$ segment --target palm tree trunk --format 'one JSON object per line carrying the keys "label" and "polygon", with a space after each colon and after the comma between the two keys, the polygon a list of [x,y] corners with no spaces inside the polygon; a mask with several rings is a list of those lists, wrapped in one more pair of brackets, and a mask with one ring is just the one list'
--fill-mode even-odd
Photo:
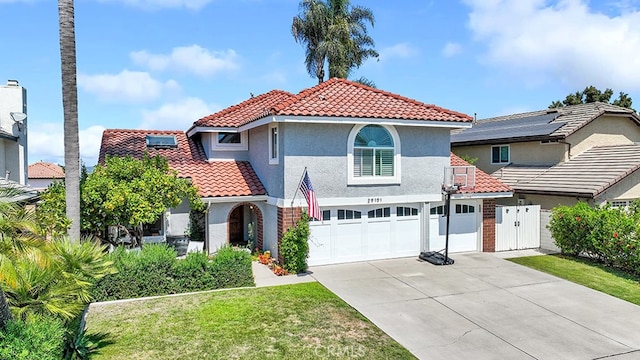
{"label": "palm tree trunk", "polygon": [[12,318],[4,291],[0,290],[0,329],[4,329],[4,326],[5,328],[7,322],[12,319]]}
{"label": "palm tree trunk", "polygon": [[80,241],[80,164],[78,130],[78,112],[76,66],[75,30],[74,21],[74,0],[58,0],[62,83],[64,118],[64,141],[65,163],[66,215],[72,221],[68,234],[71,241]]}

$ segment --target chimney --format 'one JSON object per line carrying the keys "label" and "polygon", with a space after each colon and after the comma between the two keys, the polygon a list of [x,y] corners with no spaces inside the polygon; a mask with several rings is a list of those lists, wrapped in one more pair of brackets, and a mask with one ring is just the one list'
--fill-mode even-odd
{"label": "chimney", "polygon": [[8,80],[7,82],[7,86],[19,86],[19,84],[17,80]]}

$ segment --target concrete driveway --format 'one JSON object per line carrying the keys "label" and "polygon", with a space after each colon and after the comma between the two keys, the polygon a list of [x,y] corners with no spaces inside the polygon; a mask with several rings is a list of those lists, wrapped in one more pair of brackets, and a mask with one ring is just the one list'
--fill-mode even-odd
{"label": "concrete driveway", "polygon": [[467,254],[454,254],[455,264],[450,266],[436,266],[411,258],[311,267],[312,276],[360,312],[420,359],[598,359],[621,360],[640,359],[640,307],[610,296],[552,276],[514,264],[490,254],[471,253]]}

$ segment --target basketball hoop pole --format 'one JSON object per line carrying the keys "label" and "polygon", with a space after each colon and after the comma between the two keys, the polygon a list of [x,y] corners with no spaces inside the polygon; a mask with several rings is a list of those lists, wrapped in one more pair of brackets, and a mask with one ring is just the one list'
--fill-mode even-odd
{"label": "basketball hoop pole", "polygon": [[444,189],[446,193],[445,202],[445,210],[447,218],[446,219],[446,224],[445,247],[445,260],[444,264],[446,265],[448,262],[448,250],[449,240],[450,218],[450,209],[451,193],[456,191],[456,189],[449,188],[445,188],[447,189]]}

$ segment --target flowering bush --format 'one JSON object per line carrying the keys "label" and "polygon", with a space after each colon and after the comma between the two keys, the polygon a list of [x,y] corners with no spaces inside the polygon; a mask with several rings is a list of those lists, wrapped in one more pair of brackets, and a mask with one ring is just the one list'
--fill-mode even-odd
{"label": "flowering bush", "polygon": [[581,202],[573,206],[561,206],[553,208],[549,228],[557,246],[566,254],[587,256],[601,261],[610,266],[617,267],[630,272],[640,274],[640,213],[638,204],[633,205],[627,210],[613,208],[608,205],[592,207],[583,202]]}

